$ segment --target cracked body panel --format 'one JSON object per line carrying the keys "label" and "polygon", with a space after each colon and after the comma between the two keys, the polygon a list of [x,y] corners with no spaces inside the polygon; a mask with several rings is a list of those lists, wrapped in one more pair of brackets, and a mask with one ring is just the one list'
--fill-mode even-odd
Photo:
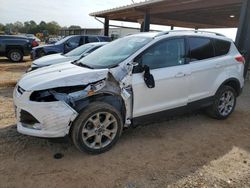
{"label": "cracked body panel", "polygon": [[[42,137],[62,137],[68,134],[69,127],[70,123],[77,117],[78,113],[73,109],[69,107],[66,103],[62,101],[46,102],[37,102],[27,101],[31,93],[25,92],[22,96],[18,96],[16,88],[14,94],[14,98],[16,109],[17,123],[17,127],[19,132],[24,134]],[[22,115],[22,111],[27,113],[33,116],[37,121],[36,123],[31,123]]]}
{"label": "cracked body panel", "polygon": [[[133,111],[132,71],[133,67],[133,60],[152,40],[155,34],[151,34],[147,36],[129,36],[121,41],[117,40],[110,43],[92,53],[78,62],[66,62],[58,65],[54,65],[35,70],[24,75],[16,86],[22,91],[14,93],[14,101],[17,107],[22,110],[25,110],[31,114],[26,114],[33,132],[32,134],[27,130],[19,132],[31,135],[38,136],[43,131],[50,127],[59,126],[57,120],[62,116],[64,123],[59,122],[60,127],[62,123],[65,129],[48,136],[53,137],[60,135],[65,135],[61,132],[68,134],[70,125],[81,111],[85,108],[92,102],[96,100],[108,103],[114,107],[120,112],[123,122],[123,126],[128,127],[131,123]],[[42,130],[35,130],[36,127],[31,124],[36,118],[43,123]],[[18,94],[21,98],[25,96],[26,100],[19,104]],[[33,108],[32,104],[39,104],[40,110]],[[49,122],[46,120],[47,116],[51,114]],[[18,125],[22,122],[18,119]],[[27,92],[31,96],[26,96]],[[39,136],[45,136],[45,133]],[[127,45],[123,45],[126,41]],[[64,112],[67,114],[61,113],[59,112]],[[41,113],[45,115],[40,116]]]}
{"label": "cracked body panel", "polygon": [[[71,123],[78,115],[77,111],[74,108],[79,101],[103,94],[107,94],[121,97],[125,106],[125,112],[121,112],[126,116],[124,118],[125,122],[124,127],[128,127],[131,123],[130,119],[132,118],[132,86],[131,88],[132,65],[128,66],[119,66],[108,71],[104,70],[100,70],[92,76],[89,83],[85,82],[86,78],[81,83],[78,76],[78,81],[70,79],[70,82],[66,79],[57,83],[54,81],[52,86],[51,83],[39,87],[35,85],[36,92],[39,96],[32,97],[32,92],[26,91],[21,95],[18,92],[16,87],[14,94],[14,99],[16,107],[18,132],[25,134],[42,137],[62,137],[68,134]],[[23,110],[31,114],[39,122],[32,124],[22,122],[20,115],[22,110]],[[69,91],[65,92],[61,91],[57,91],[57,88],[53,88],[55,85],[64,87],[72,87],[72,85],[79,85],[79,82],[84,89],[80,89],[76,91]],[[28,88],[22,84],[23,81],[17,84],[21,87]],[[58,73],[60,74],[65,71],[59,71]],[[29,90],[34,90],[30,86]]]}

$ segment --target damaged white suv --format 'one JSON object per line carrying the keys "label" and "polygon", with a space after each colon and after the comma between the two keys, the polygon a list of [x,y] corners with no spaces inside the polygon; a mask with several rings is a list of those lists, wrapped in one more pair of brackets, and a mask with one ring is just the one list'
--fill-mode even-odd
{"label": "damaged white suv", "polygon": [[128,36],[117,40],[99,49],[80,61],[51,66],[25,74],[18,83],[14,91],[14,100],[17,118],[17,128],[20,133],[40,137],[62,137],[69,135],[78,149],[92,153],[100,153],[109,149],[116,143],[122,132],[123,128],[143,122],[150,122],[176,113],[183,110],[202,108],[207,108],[208,113],[213,117],[219,119],[226,119],[234,110],[237,96],[241,93],[244,83],[243,73],[244,65],[244,59],[236,48],[232,40],[218,34],[196,31],[174,31],[159,33],[144,33]]}

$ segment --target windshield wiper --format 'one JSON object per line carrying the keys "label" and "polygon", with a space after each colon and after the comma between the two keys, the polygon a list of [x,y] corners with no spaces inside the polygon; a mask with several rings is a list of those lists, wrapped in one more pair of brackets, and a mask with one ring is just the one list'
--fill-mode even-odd
{"label": "windshield wiper", "polygon": [[71,63],[73,64],[81,67],[85,67],[90,69],[94,69],[94,68],[88,65],[81,63],[77,60],[76,60]]}

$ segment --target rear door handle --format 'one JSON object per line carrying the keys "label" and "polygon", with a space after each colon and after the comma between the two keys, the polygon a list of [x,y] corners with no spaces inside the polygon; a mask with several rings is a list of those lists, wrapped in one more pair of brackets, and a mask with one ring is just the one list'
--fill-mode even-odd
{"label": "rear door handle", "polygon": [[176,74],[175,77],[177,78],[184,77],[186,75],[182,72],[180,72]]}

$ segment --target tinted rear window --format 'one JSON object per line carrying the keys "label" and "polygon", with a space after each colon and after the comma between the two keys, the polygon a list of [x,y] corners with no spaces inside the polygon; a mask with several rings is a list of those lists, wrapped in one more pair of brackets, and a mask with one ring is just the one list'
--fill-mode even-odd
{"label": "tinted rear window", "polygon": [[87,43],[98,42],[99,42],[98,38],[94,36],[88,36],[87,39]]}
{"label": "tinted rear window", "polygon": [[99,37],[99,40],[102,42],[110,42],[111,40],[111,38],[109,37],[108,37],[103,36]]}
{"label": "tinted rear window", "polygon": [[188,38],[190,49],[190,54],[189,54],[191,62],[192,61],[201,60],[210,58],[214,57],[214,50],[212,42],[212,40],[208,38],[195,37],[191,37],[189,38]]}
{"label": "tinted rear window", "polygon": [[214,41],[215,51],[215,56],[218,56],[225,55],[229,52],[231,44],[231,42],[222,40],[215,39]]}

